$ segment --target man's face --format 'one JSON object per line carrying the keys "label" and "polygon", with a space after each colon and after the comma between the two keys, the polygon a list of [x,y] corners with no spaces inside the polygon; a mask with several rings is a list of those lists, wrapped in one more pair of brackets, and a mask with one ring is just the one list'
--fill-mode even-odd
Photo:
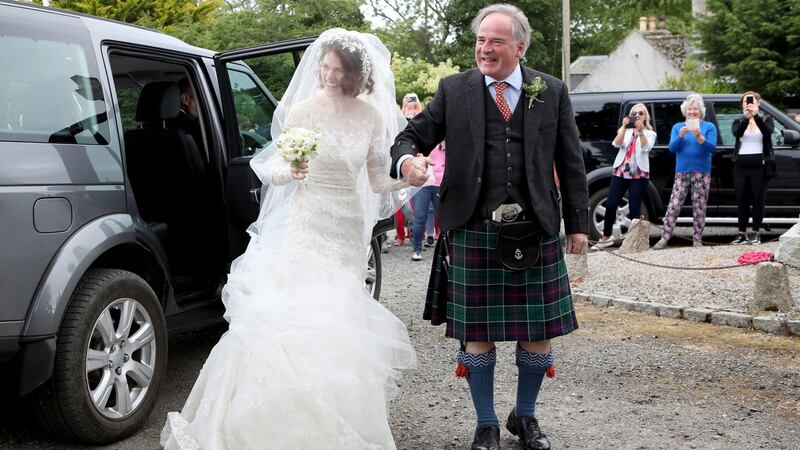
{"label": "man's face", "polygon": [[480,24],[477,35],[475,51],[476,64],[482,74],[498,80],[504,79],[514,71],[523,55],[524,43],[515,41],[512,32],[512,18],[504,14],[494,13],[486,17]]}

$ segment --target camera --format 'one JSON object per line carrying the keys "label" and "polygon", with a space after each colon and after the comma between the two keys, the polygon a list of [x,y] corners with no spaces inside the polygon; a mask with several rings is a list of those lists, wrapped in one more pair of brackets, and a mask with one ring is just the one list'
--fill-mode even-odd
{"label": "camera", "polygon": [[628,125],[627,123],[626,128],[635,128],[635,123],[638,119],[639,121],[639,116],[635,114],[631,114],[633,115],[628,116],[628,121],[629,119]]}

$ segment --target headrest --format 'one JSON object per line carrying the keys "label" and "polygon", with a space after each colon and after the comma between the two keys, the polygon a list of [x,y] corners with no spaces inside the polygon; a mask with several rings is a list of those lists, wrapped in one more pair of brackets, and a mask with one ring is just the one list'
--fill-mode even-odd
{"label": "headrest", "polygon": [[139,122],[146,122],[167,120],[176,118],[179,114],[180,110],[180,90],[178,86],[175,82],[167,81],[161,82],[151,82],[145,85],[141,92],[137,105],[135,120]]}

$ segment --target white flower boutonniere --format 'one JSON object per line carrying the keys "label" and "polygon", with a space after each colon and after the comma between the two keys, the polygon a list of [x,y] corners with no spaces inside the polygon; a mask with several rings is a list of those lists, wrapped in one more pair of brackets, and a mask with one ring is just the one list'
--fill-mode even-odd
{"label": "white flower boutonniere", "polygon": [[548,87],[545,81],[541,77],[537,76],[532,79],[531,83],[522,83],[522,89],[525,93],[526,98],[528,98],[528,109],[532,108],[534,100],[540,103],[544,102],[538,98],[538,95],[546,91]]}

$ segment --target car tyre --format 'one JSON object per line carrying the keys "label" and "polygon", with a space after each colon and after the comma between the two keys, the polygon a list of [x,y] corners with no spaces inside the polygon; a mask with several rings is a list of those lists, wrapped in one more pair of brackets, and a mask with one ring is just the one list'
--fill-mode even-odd
{"label": "car tyre", "polygon": [[[85,274],[74,291],[58,332],[53,376],[34,393],[33,406],[37,416],[44,426],[53,433],[77,441],[95,444],[106,444],[117,441],[133,433],[145,423],[155,405],[159,388],[165,373],[167,358],[167,333],[162,308],[154,291],[141,277],[129,271],[113,269],[92,269]],[[101,361],[107,341],[114,342],[105,353],[109,355],[108,367],[95,368]]]}
{"label": "car tyre", "polygon": [[369,251],[368,259],[367,276],[365,281],[367,289],[371,294],[375,300],[379,300],[380,296],[382,273],[381,246],[380,241],[377,237],[372,239]]}
{"label": "car tyre", "polygon": [[[609,188],[607,187],[598,190],[591,195],[590,200],[590,208],[589,239],[592,241],[598,241],[602,236],[603,220]],[[628,199],[626,195],[621,201],[618,210],[618,216],[614,226],[614,238],[618,239],[627,231],[631,221],[623,216],[628,212]],[[642,217],[649,220],[649,213],[644,200],[641,206]]]}

